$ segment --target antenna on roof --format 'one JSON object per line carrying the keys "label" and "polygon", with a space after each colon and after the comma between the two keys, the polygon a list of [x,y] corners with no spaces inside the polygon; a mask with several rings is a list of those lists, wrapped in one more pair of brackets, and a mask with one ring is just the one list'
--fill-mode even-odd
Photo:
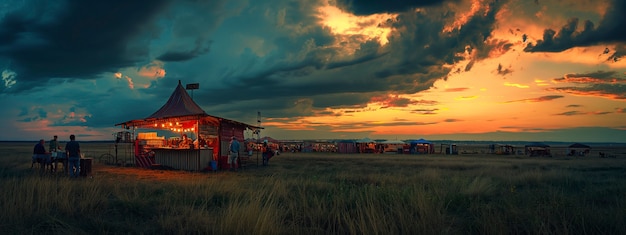
{"label": "antenna on roof", "polygon": [[[193,99],[193,90],[198,89],[199,89],[199,83],[193,83],[189,84],[186,84],[186,90],[191,90],[192,94],[191,95],[192,101]],[[179,82],[180,84],[180,79]]]}

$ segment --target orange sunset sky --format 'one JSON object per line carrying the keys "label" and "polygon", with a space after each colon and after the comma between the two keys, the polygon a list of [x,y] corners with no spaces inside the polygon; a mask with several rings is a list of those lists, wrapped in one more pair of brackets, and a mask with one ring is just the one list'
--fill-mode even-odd
{"label": "orange sunset sky", "polygon": [[10,1],[0,4],[0,56],[2,121],[0,140],[31,140],[76,134],[79,140],[110,140],[114,132],[122,130],[115,123],[149,116],[166,102],[178,82],[200,84],[200,89],[193,91],[194,100],[209,114],[257,125],[257,112],[261,112],[262,135],[280,139],[399,139],[528,141],[626,142],[626,31],[626,2],[619,0],[589,1],[536,0],[364,1],[339,0],[181,1],[156,0],[150,5],[112,1],[93,3],[59,1],[36,5],[37,1]]}

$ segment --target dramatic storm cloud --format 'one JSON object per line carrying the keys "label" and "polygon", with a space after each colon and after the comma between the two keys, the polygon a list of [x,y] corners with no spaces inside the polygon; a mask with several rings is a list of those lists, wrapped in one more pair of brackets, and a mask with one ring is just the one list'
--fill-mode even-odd
{"label": "dramatic storm cloud", "polygon": [[624,26],[625,2],[616,0],[562,2],[558,0],[527,1],[517,0],[362,1],[354,0],[232,0],[78,1],[7,0],[0,4],[0,103],[4,108],[0,128],[15,130],[0,135],[0,140],[19,139],[39,139],[44,135],[76,133],[84,139],[102,140],[119,130],[115,123],[147,117],[162,106],[178,83],[199,83],[199,89],[189,91],[195,102],[209,114],[254,124],[261,112],[265,135],[286,139],[388,137],[454,139],[458,136],[502,137],[500,130],[506,130],[512,140],[523,131],[566,133],[568,129],[622,130],[624,101],[626,62],[621,59],[626,53]]}

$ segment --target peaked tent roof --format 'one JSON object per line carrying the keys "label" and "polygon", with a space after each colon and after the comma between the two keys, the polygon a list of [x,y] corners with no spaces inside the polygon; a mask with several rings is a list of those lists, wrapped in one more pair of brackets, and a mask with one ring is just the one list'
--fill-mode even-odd
{"label": "peaked tent roof", "polygon": [[196,115],[206,115],[205,111],[202,110],[192,99],[183,87],[180,80],[179,81],[178,85],[174,91],[171,95],[168,101],[158,110],[147,118],[157,118],[155,119],[174,117]]}
{"label": "peaked tent roof", "polygon": [[122,123],[114,124],[117,126],[122,126],[126,127],[131,126],[141,126],[154,124],[156,120],[173,119],[184,121],[185,120],[196,120],[200,117],[205,119],[210,118],[211,120],[220,121],[218,120],[229,122],[238,125],[243,125],[252,129],[264,129],[264,128],[251,125],[244,123],[215,116],[209,115],[199,106],[193,101],[187,92],[183,87],[181,82],[179,79],[178,85],[171,95],[167,102],[158,110],[147,118],[127,121]]}

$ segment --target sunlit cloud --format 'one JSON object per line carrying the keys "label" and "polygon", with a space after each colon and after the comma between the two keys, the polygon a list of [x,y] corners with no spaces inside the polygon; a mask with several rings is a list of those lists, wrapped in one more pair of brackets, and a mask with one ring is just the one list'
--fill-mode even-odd
{"label": "sunlit cloud", "polygon": [[388,38],[387,38],[391,31],[391,27],[384,27],[386,21],[395,18],[396,14],[390,14],[384,13],[365,16],[357,16],[351,13],[346,12],[334,6],[327,5],[319,8],[318,10],[319,14],[318,16],[321,21],[320,23],[330,28],[334,34],[345,36],[364,36],[364,39],[359,41],[362,42],[373,39],[377,40],[382,46],[389,42]]}
{"label": "sunlit cloud", "polygon": [[515,103],[519,102],[528,103],[540,102],[551,101],[557,99],[562,98],[565,96],[557,95],[552,95],[548,96],[543,96],[535,98],[531,98],[518,100],[508,101],[504,103]]}
{"label": "sunlit cloud", "polygon": [[1,74],[4,84],[5,88],[10,88],[14,86],[16,84],[17,80],[16,81],[17,74],[16,72],[6,69],[4,70],[3,70]]}
{"label": "sunlit cloud", "polygon": [[470,10],[465,12],[461,12],[460,15],[455,18],[455,21],[443,28],[443,32],[446,33],[452,32],[454,30],[458,30],[470,20],[474,15],[480,11],[482,7],[490,7],[486,4],[483,4],[481,0],[472,0]]}
{"label": "sunlit cloud", "polygon": [[529,88],[529,86],[527,85],[525,85],[514,83],[505,82],[504,85],[505,86],[507,86],[520,88],[526,89],[524,88]]}
{"label": "sunlit cloud", "polygon": [[465,100],[473,100],[478,98],[478,96],[462,96],[460,97],[456,97],[455,100],[460,100],[458,101]]}
{"label": "sunlit cloud", "polygon": [[156,60],[154,61],[153,61],[149,64],[141,67],[138,72],[138,75],[148,78],[153,79],[163,78],[166,74],[166,72],[163,68],[164,63],[160,61]]}
{"label": "sunlit cloud", "polygon": [[468,90],[469,88],[464,87],[461,87],[457,88],[449,88],[444,90],[444,92],[460,92]]}
{"label": "sunlit cloud", "polygon": [[535,79],[534,81],[537,86],[549,86],[550,84],[549,82],[541,79]]}

